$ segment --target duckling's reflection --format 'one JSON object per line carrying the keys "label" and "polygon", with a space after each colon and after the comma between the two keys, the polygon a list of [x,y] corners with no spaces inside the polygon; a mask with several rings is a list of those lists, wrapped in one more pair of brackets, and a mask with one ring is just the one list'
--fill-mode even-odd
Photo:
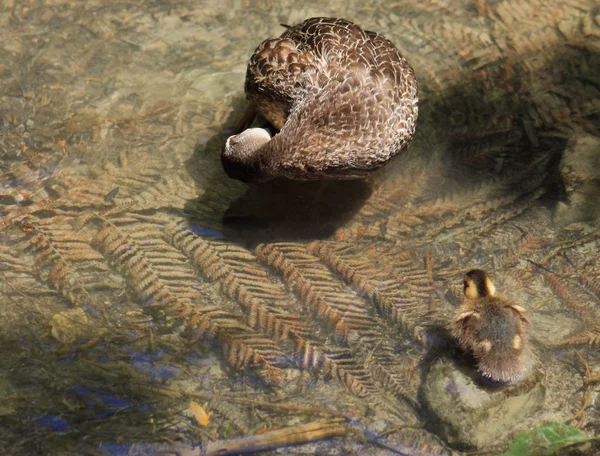
{"label": "duckling's reflection", "polygon": [[232,202],[223,216],[224,234],[234,237],[241,236],[247,241],[264,242],[264,241],[317,239],[329,236],[360,209],[372,193],[372,180],[315,181],[300,181],[276,180],[259,186],[251,186],[245,194]]}

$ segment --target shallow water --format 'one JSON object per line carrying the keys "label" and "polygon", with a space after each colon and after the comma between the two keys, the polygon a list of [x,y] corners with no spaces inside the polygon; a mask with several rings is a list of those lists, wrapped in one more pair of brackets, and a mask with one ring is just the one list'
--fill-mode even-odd
{"label": "shallow water", "polygon": [[[504,450],[515,433],[548,422],[566,422],[599,436],[598,381],[585,379],[600,372],[600,265],[598,261],[600,195],[600,14],[594,2],[444,1],[418,6],[411,2],[324,2],[298,6],[296,2],[67,2],[60,0],[36,3],[4,2],[0,8],[0,442],[5,454],[146,454],[155,449],[130,445],[220,445],[215,442],[316,422],[324,436],[346,435],[286,450],[335,454],[443,454],[477,448],[494,453]],[[392,39],[414,68],[420,85],[419,126],[409,151],[365,182],[273,183],[254,188],[226,178],[218,154],[244,108],[243,80],[249,55],[263,39],[281,34],[281,23],[293,24],[314,16],[343,16]],[[460,356],[445,328],[461,298],[462,274],[475,266],[490,271],[499,291],[528,309],[531,318],[532,376],[515,389],[490,389],[478,380],[472,362]],[[480,394],[502,405],[489,422],[481,413]],[[449,395],[475,408],[434,400],[439,383]],[[208,423],[194,416],[200,405],[209,414]],[[585,455],[600,451],[598,445],[581,449]]]}

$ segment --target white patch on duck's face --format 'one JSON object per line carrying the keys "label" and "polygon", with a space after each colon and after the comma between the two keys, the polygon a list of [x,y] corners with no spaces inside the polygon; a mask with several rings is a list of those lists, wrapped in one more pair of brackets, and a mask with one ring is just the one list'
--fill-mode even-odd
{"label": "white patch on duck's face", "polygon": [[267,130],[260,128],[250,128],[237,135],[230,136],[227,140],[225,147],[224,155],[228,157],[236,156],[242,158],[251,156],[256,151],[263,145],[269,141],[272,138]]}
{"label": "white patch on duck's face", "polygon": [[485,283],[486,289],[487,291],[489,296],[494,296],[496,291],[495,287],[489,276],[486,276]]}
{"label": "white patch on duck's face", "polygon": [[476,299],[480,297],[477,288],[476,284],[471,280],[465,280],[464,283],[464,294],[467,299]]}

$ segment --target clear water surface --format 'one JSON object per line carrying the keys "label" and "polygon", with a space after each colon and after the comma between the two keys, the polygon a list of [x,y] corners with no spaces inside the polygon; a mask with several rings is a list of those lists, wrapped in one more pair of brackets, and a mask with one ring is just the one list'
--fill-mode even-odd
{"label": "clear water surface", "polygon": [[[600,11],[593,1],[564,2],[499,0],[410,2],[172,1],[109,2],[7,1],[0,4],[0,442],[3,454],[153,454],[176,447],[184,454],[236,452],[236,438],[263,436],[241,442],[247,449],[273,446],[274,432],[307,433],[306,445],[278,450],[303,454],[451,454],[477,449],[497,455],[517,433],[548,422],[568,423],[591,436],[599,436],[600,265],[598,261],[600,198]],[[253,188],[225,177],[218,153],[245,108],[243,82],[248,57],[263,39],[281,34],[281,23],[294,24],[312,16],[341,16],[391,39],[414,67],[421,88],[418,132],[408,152],[364,182],[275,183]],[[458,351],[446,327],[462,297],[462,274],[474,267],[489,270],[500,292],[530,312],[531,376],[516,387],[499,387],[482,383],[471,361]],[[588,455],[600,450],[597,443],[569,451]]]}

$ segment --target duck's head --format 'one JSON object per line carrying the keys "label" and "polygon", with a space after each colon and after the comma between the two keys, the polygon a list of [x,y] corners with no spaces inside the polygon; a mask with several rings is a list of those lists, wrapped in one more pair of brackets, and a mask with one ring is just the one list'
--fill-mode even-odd
{"label": "duck's head", "polygon": [[237,135],[230,136],[227,140],[221,156],[221,162],[226,173],[229,177],[246,182],[256,182],[261,174],[259,151],[265,144],[271,140],[271,136],[267,130],[260,128],[250,128]]}
{"label": "duck's head", "polygon": [[473,269],[466,273],[463,279],[464,287],[464,294],[467,299],[474,299],[486,297],[491,297],[495,295],[495,287],[488,273],[485,271],[477,269]]}

